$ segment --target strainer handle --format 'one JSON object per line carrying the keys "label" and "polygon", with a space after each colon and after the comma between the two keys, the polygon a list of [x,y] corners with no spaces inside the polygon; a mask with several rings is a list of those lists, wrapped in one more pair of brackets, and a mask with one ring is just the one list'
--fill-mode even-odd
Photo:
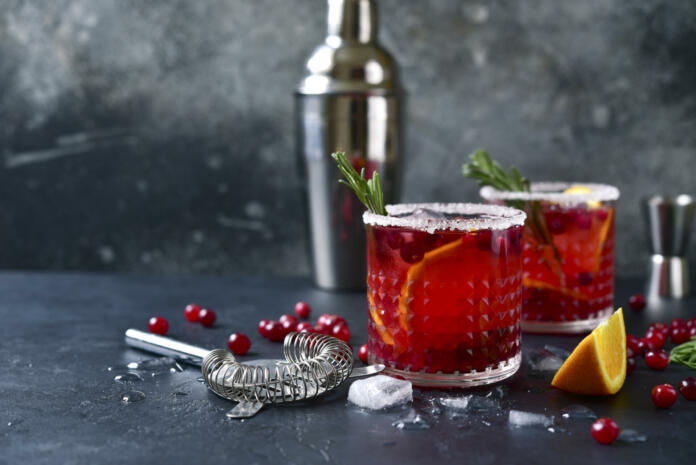
{"label": "strainer handle", "polygon": [[197,366],[201,366],[203,358],[209,353],[209,350],[196,346],[184,343],[173,339],[134,329],[128,329],[125,334],[125,341],[128,346],[169,357]]}

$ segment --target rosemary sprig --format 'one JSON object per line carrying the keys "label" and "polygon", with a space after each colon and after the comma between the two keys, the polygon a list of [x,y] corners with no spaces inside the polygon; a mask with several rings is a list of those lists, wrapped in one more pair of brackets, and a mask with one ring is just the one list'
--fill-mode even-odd
{"label": "rosemary sprig", "polygon": [[370,180],[365,180],[365,170],[363,167],[359,175],[347,158],[344,152],[336,152],[331,155],[336,162],[345,179],[338,180],[340,183],[344,184],[352,189],[360,201],[372,212],[381,215],[388,215],[384,205],[383,193],[380,178],[378,172],[374,172]]}
{"label": "rosemary sprig", "polygon": [[676,363],[685,365],[692,369],[696,370],[696,335],[687,342],[674,347],[671,351],[670,356],[670,361]]}
{"label": "rosemary sprig", "polygon": [[[489,186],[502,191],[513,191],[530,192],[530,181],[521,175],[515,167],[511,167],[509,172],[505,171],[497,162],[493,161],[485,149],[478,149],[469,156],[471,162],[463,165],[463,176],[476,180],[480,186]],[[537,201],[530,202],[528,209],[525,200],[506,200],[505,205],[528,211],[529,220],[526,225],[537,242],[550,247],[555,258],[558,263],[547,263],[551,270],[559,276],[560,282],[564,285],[564,276],[560,268],[561,256],[553,242],[541,204]]]}

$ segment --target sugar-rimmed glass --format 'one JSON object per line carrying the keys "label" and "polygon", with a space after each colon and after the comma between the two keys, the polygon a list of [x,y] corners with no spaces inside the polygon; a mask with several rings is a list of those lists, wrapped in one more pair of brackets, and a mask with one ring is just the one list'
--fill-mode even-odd
{"label": "sugar-rimmed glass", "polygon": [[528,215],[524,230],[522,327],[524,331],[548,333],[578,333],[593,329],[613,312],[614,268],[614,222],[616,202],[620,194],[616,187],[604,184],[584,183],[545,182],[531,184],[531,192],[501,191],[484,186],[479,193],[489,203],[511,205],[525,210]]}
{"label": "sugar-rimmed glass", "polygon": [[416,385],[438,387],[458,387],[488,384],[511,376],[520,366],[520,340],[522,227],[525,219],[525,213],[502,205],[460,204],[404,204],[387,206],[388,217],[366,212],[363,217],[367,230],[368,280],[368,356],[371,363],[384,363],[387,373],[408,379]]}

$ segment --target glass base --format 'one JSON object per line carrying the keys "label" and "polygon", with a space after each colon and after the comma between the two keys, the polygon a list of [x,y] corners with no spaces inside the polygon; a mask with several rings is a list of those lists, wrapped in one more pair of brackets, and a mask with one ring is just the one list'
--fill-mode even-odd
{"label": "glass base", "polygon": [[561,334],[568,334],[585,333],[593,330],[603,321],[612,315],[614,310],[613,307],[608,307],[596,313],[593,317],[588,319],[568,321],[545,321],[521,320],[521,328],[523,332],[530,333]]}
{"label": "glass base", "polygon": [[387,366],[382,373],[383,374],[401,378],[411,381],[414,386],[432,388],[464,388],[485,385],[495,383],[505,379],[515,374],[519,368],[521,363],[521,354],[518,354],[513,357],[499,363],[497,368],[489,368],[484,371],[480,371],[465,373],[455,373],[449,374],[437,373],[415,372],[401,370]]}

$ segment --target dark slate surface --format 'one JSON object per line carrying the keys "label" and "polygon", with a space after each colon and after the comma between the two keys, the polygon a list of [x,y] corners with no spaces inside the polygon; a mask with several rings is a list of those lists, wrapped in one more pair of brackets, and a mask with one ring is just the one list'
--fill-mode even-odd
{"label": "dark slate surface", "polygon": [[[404,410],[368,414],[346,404],[346,388],[325,398],[301,405],[271,408],[244,422],[227,420],[224,414],[233,404],[216,397],[197,381],[201,372],[189,367],[183,372],[151,377],[132,385],[146,394],[146,400],[124,405],[118,398],[127,388],[111,381],[117,371],[107,372],[107,367],[142,359],[146,354],[125,348],[122,334],[128,327],[145,328],[148,317],[157,313],[170,319],[170,336],[209,347],[223,347],[230,331],[245,331],[252,339],[252,352],[245,359],[280,355],[281,345],[261,340],[254,327],[261,317],[277,317],[302,298],[314,306],[314,316],[326,311],[341,314],[349,319],[355,348],[365,339],[365,297],[360,294],[331,294],[312,289],[304,280],[242,277],[159,277],[111,275],[1,273],[0,278],[0,315],[4,316],[0,331],[0,463],[90,464],[95,463],[459,463],[482,464],[515,463],[651,463],[689,463],[693,459],[696,428],[696,404],[680,398],[670,410],[655,410],[648,393],[653,385],[665,382],[675,383],[693,372],[684,367],[669,367],[666,372],[651,372],[642,362],[618,395],[607,398],[582,398],[548,388],[548,378],[531,376],[525,367],[506,383],[510,390],[502,405],[508,408],[558,415],[561,408],[577,402],[590,407],[602,416],[611,416],[624,428],[631,428],[648,435],[647,443],[597,445],[589,434],[589,421],[583,420],[568,424],[564,433],[551,433],[541,429],[509,429],[505,415],[451,420],[442,415],[428,431],[398,431],[390,423],[406,415]],[[670,303],[636,314],[628,309],[626,314],[629,331],[642,332],[649,320],[694,315],[694,299],[681,303]],[[211,330],[184,321],[181,308],[192,299],[217,309],[220,322]],[[580,337],[523,336],[525,350],[550,343],[570,350]],[[616,302],[622,303],[642,285],[637,281],[620,281]],[[434,393],[417,393],[417,400]]]}
{"label": "dark slate surface", "polygon": [[[299,275],[308,273],[295,169],[291,96],[307,56],[324,37],[326,8],[324,0],[148,0],[0,0],[0,243],[0,268],[280,274]],[[381,0],[381,39],[400,64],[409,94],[408,156],[403,201],[456,201],[477,199],[474,183],[462,181],[459,168],[467,152],[484,145],[506,164],[513,163],[536,179],[591,180],[616,183],[624,194],[618,213],[617,266],[624,276],[641,274],[645,257],[634,246],[643,242],[637,198],[655,192],[694,192],[691,168],[696,160],[696,62],[692,48],[696,40],[696,4],[691,0],[573,0],[467,1],[458,0]]]}

